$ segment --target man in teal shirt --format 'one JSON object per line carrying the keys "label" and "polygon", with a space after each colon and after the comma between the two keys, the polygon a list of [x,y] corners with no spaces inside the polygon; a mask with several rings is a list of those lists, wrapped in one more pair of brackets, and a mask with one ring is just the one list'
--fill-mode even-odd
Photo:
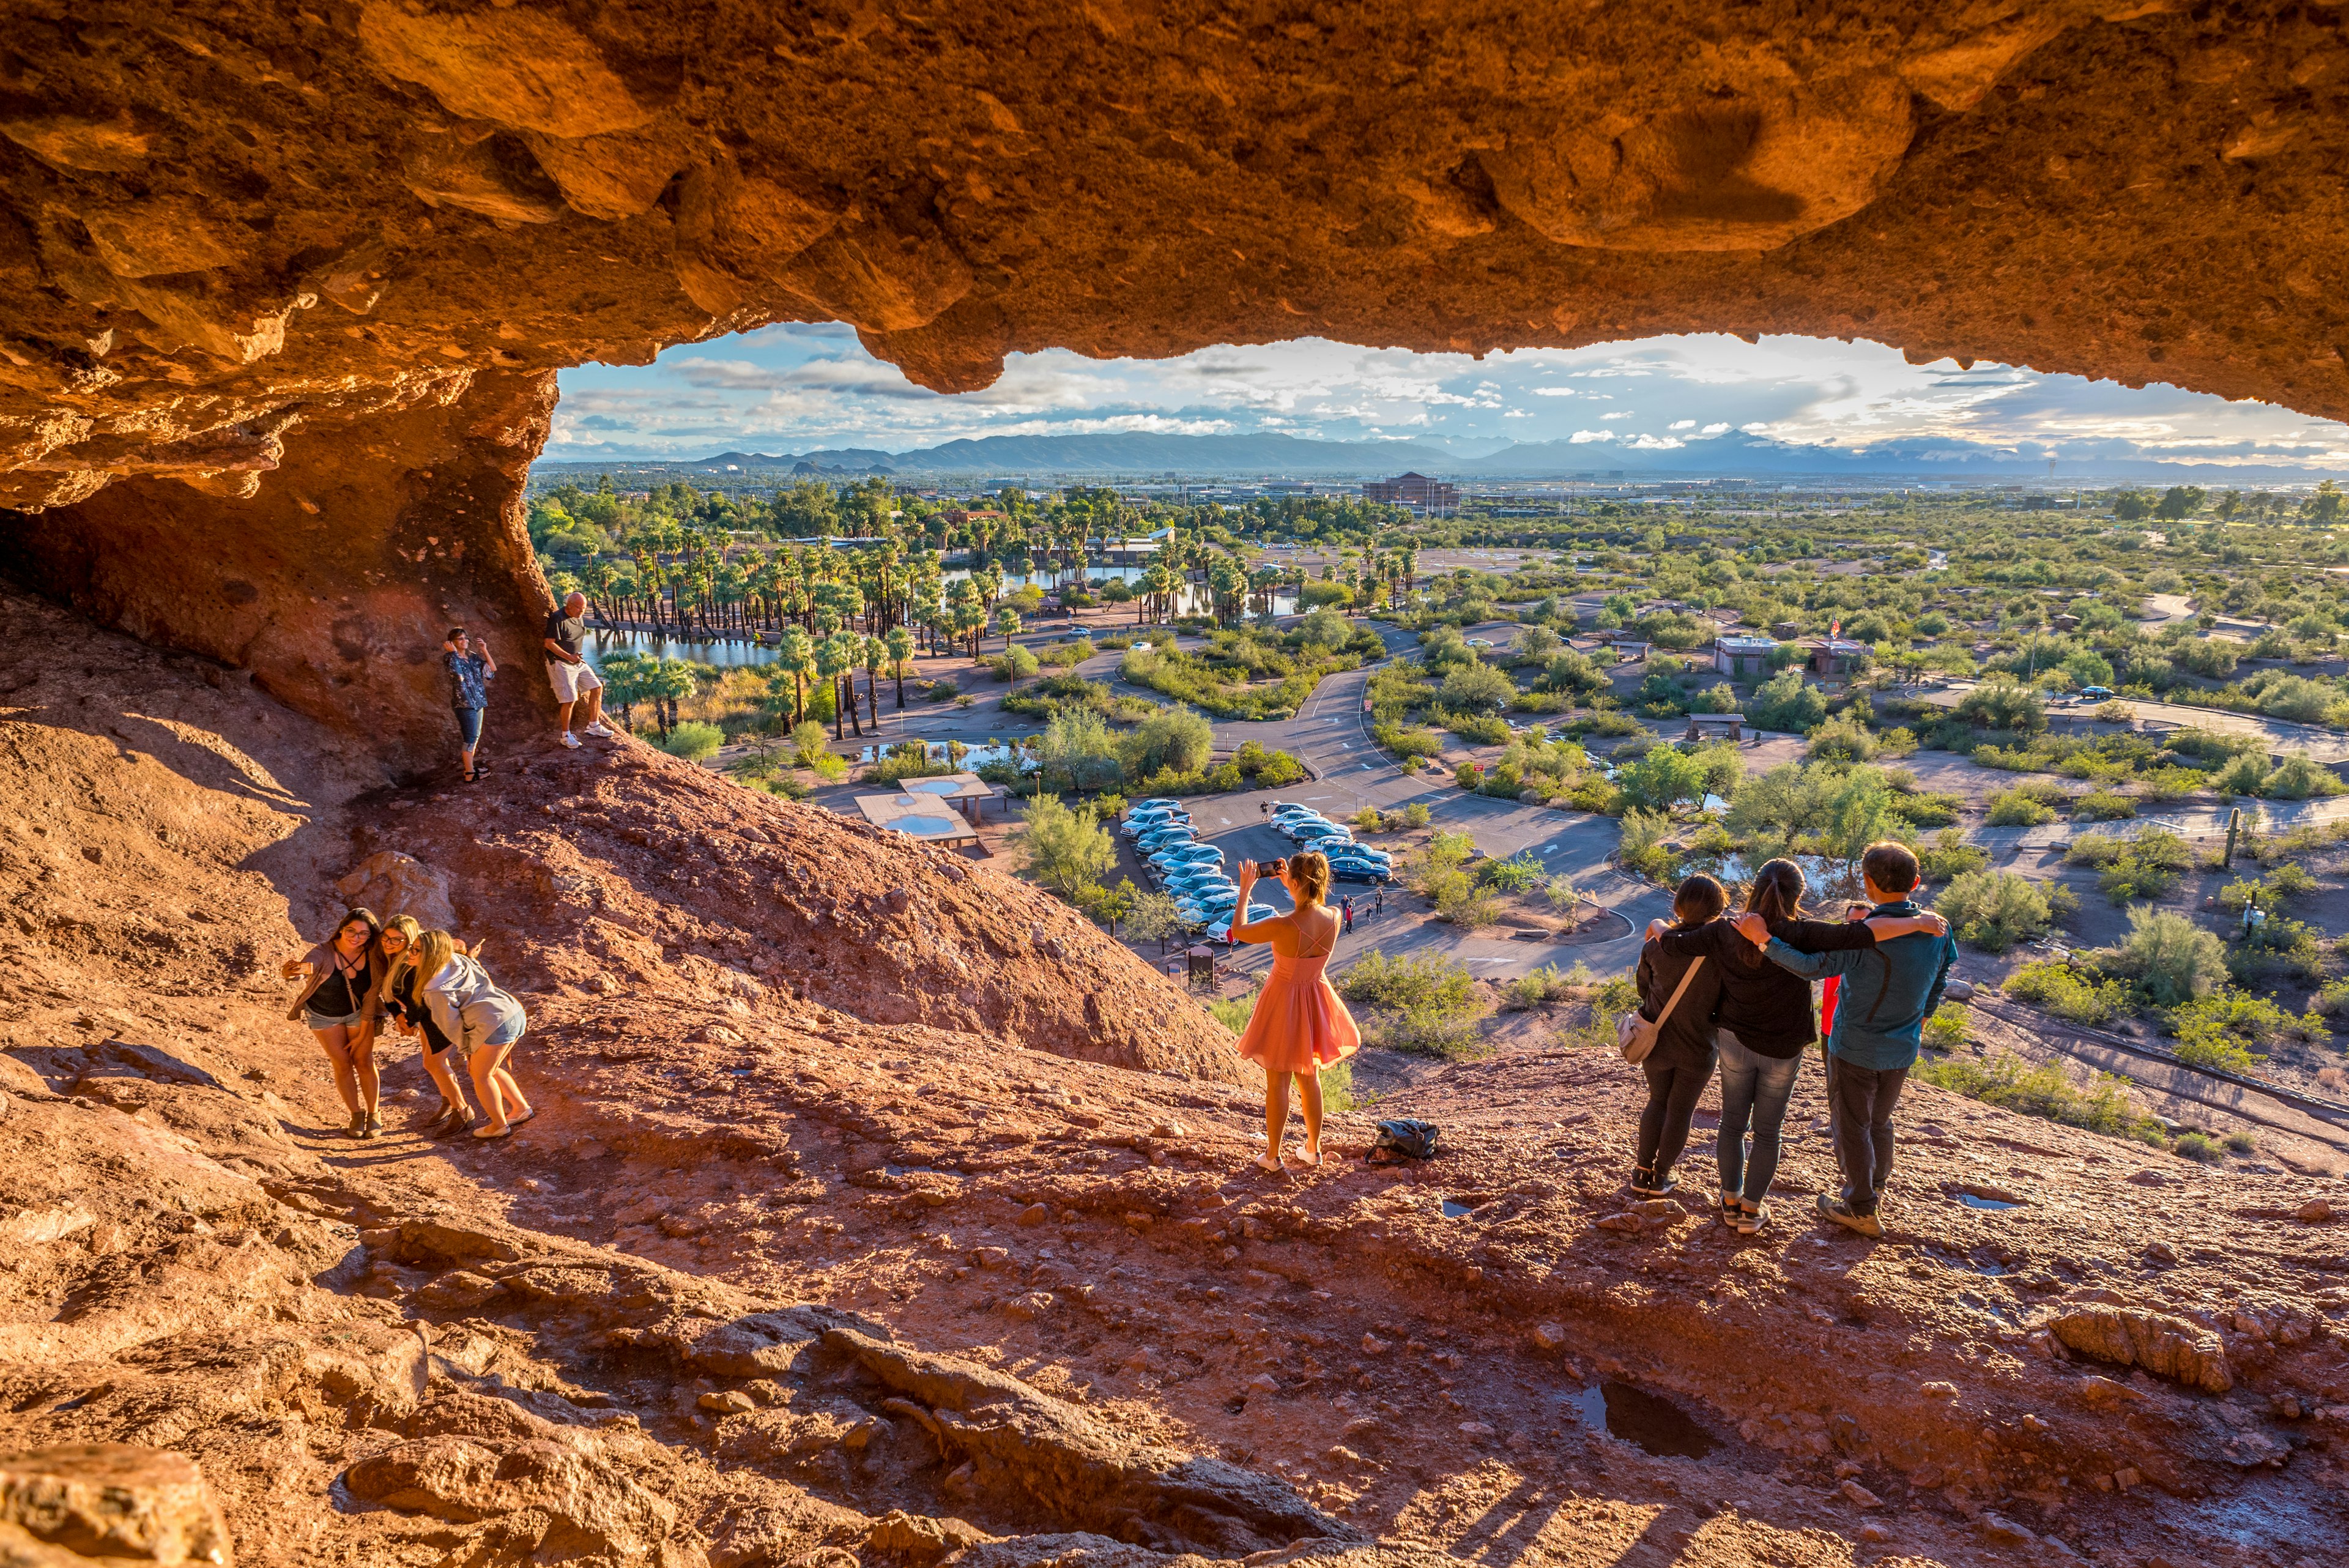
{"label": "man in teal shirt", "polygon": [[[1908,1073],[1920,1054],[1922,1024],[1940,1004],[1957,948],[1952,936],[1909,935],[1855,950],[1806,954],[1770,936],[1757,916],[1746,915],[1739,926],[1777,964],[1807,979],[1837,974],[1845,977],[1826,1048],[1831,1133],[1844,1181],[1840,1199],[1820,1195],[1816,1204],[1825,1217],[1870,1238],[1883,1235],[1877,1210],[1894,1158],[1892,1116]],[[1907,846],[1882,841],[1868,848],[1861,861],[1864,884],[1875,915],[1906,917],[1920,912],[1910,898],[1920,880],[1919,861]]]}

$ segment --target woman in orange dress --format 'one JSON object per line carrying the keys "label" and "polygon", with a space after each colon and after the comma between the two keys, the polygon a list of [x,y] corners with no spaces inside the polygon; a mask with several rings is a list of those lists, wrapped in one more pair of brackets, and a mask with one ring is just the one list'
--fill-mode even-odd
{"label": "woman in orange dress", "polygon": [[1360,1049],[1361,1038],[1355,1022],[1323,973],[1340,931],[1340,917],[1322,905],[1331,879],[1327,857],[1309,852],[1270,863],[1268,868],[1243,861],[1237,876],[1239,909],[1245,911],[1252,885],[1263,869],[1276,873],[1296,905],[1291,914],[1234,926],[1229,936],[1234,942],[1269,942],[1274,951],[1274,965],[1258,997],[1237,1050],[1266,1070],[1268,1147],[1257,1165],[1269,1173],[1283,1169],[1282,1141],[1288,1114],[1289,1077],[1297,1079],[1306,1123],[1306,1151],[1297,1163],[1309,1168],[1320,1162],[1319,1137],[1323,1110],[1319,1072]]}

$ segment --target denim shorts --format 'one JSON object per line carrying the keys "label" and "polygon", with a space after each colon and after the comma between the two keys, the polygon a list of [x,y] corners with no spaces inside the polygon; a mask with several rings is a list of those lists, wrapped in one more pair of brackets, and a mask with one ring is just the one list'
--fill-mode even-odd
{"label": "denim shorts", "polygon": [[361,1023],[364,1014],[358,1012],[354,1012],[347,1015],[338,1017],[325,1017],[305,1008],[305,1020],[306,1026],[315,1031],[322,1031],[336,1027],[356,1028]]}
{"label": "denim shorts", "polygon": [[483,710],[471,708],[459,708],[454,711],[464,746],[470,750],[477,745],[481,738],[483,714]]}

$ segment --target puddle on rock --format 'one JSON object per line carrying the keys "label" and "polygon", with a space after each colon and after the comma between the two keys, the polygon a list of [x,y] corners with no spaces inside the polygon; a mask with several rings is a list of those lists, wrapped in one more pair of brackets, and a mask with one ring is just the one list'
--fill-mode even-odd
{"label": "puddle on rock", "polygon": [[1973,1209],[1984,1210],[2011,1210],[2020,1206],[2016,1203],[1992,1199],[1967,1192],[1961,1192],[1957,1195],[1961,1204]]}
{"label": "puddle on rock", "polygon": [[1574,1407],[1586,1428],[1630,1442],[1653,1456],[1702,1459],[1719,1446],[1719,1441],[1671,1401],[1617,1380],[1609,1380],[1559,1396]]}
{"label": "puddle on rock", "polygon": [[1460,1218],[1473,1213],[1473,1207],[1447,1198],[1441,1201],[1442,1213],[1448,1218]]}

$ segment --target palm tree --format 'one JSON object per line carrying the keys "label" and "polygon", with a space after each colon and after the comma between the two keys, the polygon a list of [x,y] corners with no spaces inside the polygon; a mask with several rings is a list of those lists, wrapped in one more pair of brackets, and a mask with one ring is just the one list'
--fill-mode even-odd
{"label": "palm tree", "polygon": [[880,731],[878,710],[877,684],[879,670],[888,657],[888,647],[882,638],[868,634],[862,639],[862,661],[867,675],[867,698],[868,711],[877,736]]}
{"label": "palm tree", "polygon": [[834,711],[834,741],[843,739],[840,685],[843,673],[853,668],[857,650],[851,645],[851,634],[835,632],[816,644],[814,650],[815,672],[832,682]]}
{"label": "palm tree", "polygon": [[905,706],[904,688],[905,666],[914,655],[914,641],[910,633],[905,626],[893,627],[886,635],[885,645],[888,662],[895,681],[896,692],[896,710],[902,711]]}
{"label": "palm tree", "polygon": [[693,696],[698,688],[694,666],[685,659],[661,659],[650,673],[648,695],[656,701],[660,735],[666,741],[678,722],[677,701]]}
{"label": "palm tree", "polygon": [[1020,618],[1016,610],[1006,605],[997,608],[994,613],[994,630],[1004,638],[1007,655],[1011,648],[1011,640],[1020,630]]}
{"label": "palm tree", "polygon": [[796,626],[785,628],[781,635],[776,670],[789,674],[793,688],[792,722],[795,726],[805,719],[803,680],[816,670],[815,644],[806,632]]}
{"label": "palm tree", "polygon": [[1137,614],[1137,624],[1141,624],[1144,612],[1155,618],[1159,613],[1160,600],[1172,590],[1173,577],[1166,566],[1154,562],[1142,575],[1141,585],[1143,591],[1141,597],[1142,608]]}

